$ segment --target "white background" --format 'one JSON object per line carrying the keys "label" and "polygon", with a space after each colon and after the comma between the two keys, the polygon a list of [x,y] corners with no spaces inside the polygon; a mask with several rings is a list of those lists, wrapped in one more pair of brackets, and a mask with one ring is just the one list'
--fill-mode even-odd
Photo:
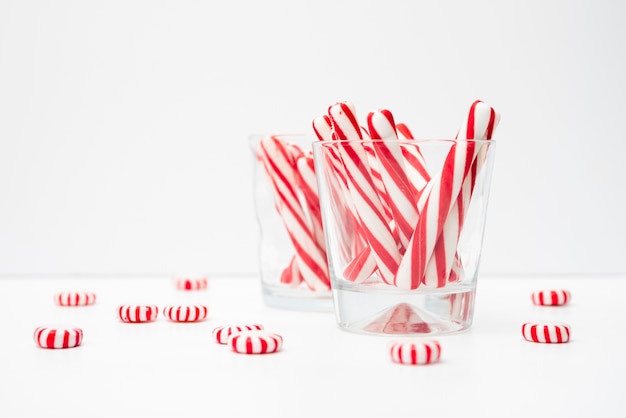
{"label": "white background", "polygon": [[362,118],[367,111],[386,106],[420,137],[448,137],[454,135],[472,100],[483,99],[503,115],[495,136],[498,144],[482,265],[485,274],[624,274],[626,218],[625,182],[626,48],[625,3],[614,1],[371,1],[117,1],[0,1],[0,275],[66,275],[167,274],[189,271],[223,275],[256,273],[256,226],[252,196],[252,158],[246,138],[253,132],[310,132],[311,121],[338,100],[351,100]]}

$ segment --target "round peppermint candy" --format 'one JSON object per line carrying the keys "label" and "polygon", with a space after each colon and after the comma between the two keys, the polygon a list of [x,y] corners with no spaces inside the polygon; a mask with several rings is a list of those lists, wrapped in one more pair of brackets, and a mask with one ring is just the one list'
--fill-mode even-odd
{"label": "round peppermint candy", "polygon": [[544,306],[558,306],[567,304],[571,298],[571,295],[569,291],[561,289],[556,289],[554,290],[542,290],[533,292],[531,296],[532,301],[535,305]]}
{"label": "round peppermint candy", "polygon": [[234,352],[242,354],[266,354],[278,352],[282,348],[283,340],[282,336],[278,334],[261,330],[252,330],[250,331],[245,331],[232,335],[228,343]]}
{"label": "round peppermint candy", "polygon": [[177,322],[195,322],[204,320],[207,316],[208,312],[208,308],[203,305],[171,305],[165,307],[163,311],[165,317],[172,321]]}
{"label": "round peppermint candy", "polygon": [[41,327],[35,328],[34,339],[37,345],[42,348],[57,349],[71,348],[79,346],[81,344],[83,337],[83,331],[79,328],[63,328]]}
{"label": "round peppermint candy", "polygon": [[391,344],[390,349],[391,360],[396,363],[408,365],[422,365],[434,363],[439,361],[441,353],[441,347],[438,341],[430,340],[425,340],[423,341],[417,341],[395,342]]}
{"label": "round peppermint candy", "polygon": [[212,334],[217,343],[222,344],[228,344],[229,338],[233,335],[245,331],[259,330],[263,330],[263,326],[259,324],[241,324],[239,325],[221,326],[217,327],[213,330]]}
{"label": "round peppermint candy", "polygon": [[85,306],[94,304],[96,300],[96,295],[92,292],[61,292],[54,295],[54,300],[58,305],[63,306]]}
{"label": "round peppermint candy", "polygon": [[117,316],[121,321],[130,323],[149,322],[155,320],[158,314],[158,307],[154,305],[120,305],[117,309]]}
{"label": "round peppermint candy", "polygon": [[569,341],[571,333],[571,328],[568,324],[562,323],[542,322],[540,323],[524,323],[522,327],[522,332],[523,336],[527,341],[539,343],[566,343]]}

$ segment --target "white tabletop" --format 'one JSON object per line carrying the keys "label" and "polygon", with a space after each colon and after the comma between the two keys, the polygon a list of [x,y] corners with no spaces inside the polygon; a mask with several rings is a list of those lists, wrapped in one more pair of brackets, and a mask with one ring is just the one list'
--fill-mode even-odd
{"label": "white tabletop", "polygon": [[[186,292],[176,290],[170,278],[0,278],[0,316],[3,330],[0,351],[0,417],[139,417],[158,416],[181,417],[327,417],[343,415],[350,417],[603,417],[626,416],[623,400],[626,387],[625,324],[623,313],[626,277],[573,277],[513,278],[487,277],[479,279],[474,325],[469,332],[437,338],[442,346],[441,362],[427,366],[403,366],[391,362],[387,346],[396,338],[352,334],[339,329],[332,313],[293,312],[267,307],[262,302],[258,278],[211,277],[205,291]],[[257,322],[285,337],[283,350],[275,355],[239,355],[214,342],[210,333],[216,326],[242,322]],[[209,316],[204,322],[179,324],[160,318],[153,323],[125,324],[116,319],[115,307],[120,304],[165,304],[203,302],[209,307]],[[35,327],[49,324],[75,325],[84,329],[84,343],[76,349],[48,350],[37,348],[32,337]],[[536,320],[563,321],[572,326],[572,338],[568,344],[541,344],[526,342],[521,336],[521,324]],[[530,292],[546,288],[566,288],[572,292],[572,303],[562,307],[538,307],[531,304]],[[53,293],[67,290],[92,290],[99,296],[96,304],[88,307],[58,307],[52,302]]]}

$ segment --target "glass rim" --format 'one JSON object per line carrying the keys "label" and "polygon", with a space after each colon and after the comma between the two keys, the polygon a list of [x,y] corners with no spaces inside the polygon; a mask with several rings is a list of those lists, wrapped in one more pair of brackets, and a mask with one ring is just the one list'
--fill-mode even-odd
{"label": "glass rim", "polygon": [[314,134],[305,133],[301,132],[278,132],[276,133],[254,133],[248,134],[248,138],[250,139],[266,137],[284,137],[305,138],[309,138],[319,140]]}
{"label": "glass rim", "polygon": [[399,138],[397,139],[389,138],[387,139],[362,139],[340,140],[318,140],[312,143],[313,145],[320,144],[333,144],[366,143],[389,142],[394,142],[411,144],[422,143],[496,143],[496,139],[468,139],[446,138],[423,138],[409,139]]}

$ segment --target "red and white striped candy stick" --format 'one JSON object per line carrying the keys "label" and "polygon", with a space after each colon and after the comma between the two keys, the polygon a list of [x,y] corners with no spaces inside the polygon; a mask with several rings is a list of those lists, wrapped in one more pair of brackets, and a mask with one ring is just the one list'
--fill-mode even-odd
{"label": "red and white striped candy stick", "polygon": [[465,277],[464,271],[461,262],[459,254],[455,254],[454,261],[453,259],[451,270],[448,279],[449,282],[454,282],[463,281]]}
{"label": "red and white striped candy stick", "polygon": [[331,134],[332,128],[332,124],[329,116],[323,115],[313,119],[312,126],[315,134],[320,141],[329,141],[333,139]]}
{"label": "red and white striped candy stick", "polygon": [[353,105],[347,102],[342,102],[331,105],[328,111],[338,140],[351,140],[351,142],[340,143],[339,149],[344,165],[349,191],[360,219],[364,234],[372,249],[382,279],[387,283],[392,283],[395,272],[402,257],[398,247],[398,243],[384,217],[384,211],[375,187],[373,183],[365,149],[358,142],[362,137],[360,127],[357,121]]}
{"label": "red and white striped candy stick", "polygon": [[372,275],[377,269],[376,259],[370,247],[364,247],[346,266],[343,272],[343,277],[347,280],[357,283],[362,283],[372,276]]}
{"label": "red and white striped candy stick", "polygon": [[[437,248],[445,246],[445,257],[437,263],[441,266],[444,265],[443,260],[449,264],[452,251],[456,249],[464,223],[466,215],[474,189],[476,177],[481,170],[485,160],[488,147],[482,144],[478,155],[468,175],[463,184],[461,192],[456,201],[444,226],[445,231],[448,227],[452,230],[457,229],[454,225],[458,223],[458,230],[456,234],[449,232],[450,238],[443,236],[439,238],[443,243],[437,242]],[[500,114],[478,99],[471,106],[467,116],[457,134],[457,139],[477,139],[490,140],[500,120]],[[451,282],[461,280],[464,273],[459,255],[455,253],[448,279]],[[447,270],[440,270],[440,274],[446,274]],[[439,254],[442,250],[437,250],[435,254]]]}
{"label": "red and white striped candy stick", "polygon": [[[291,156],[291,160],[293,164],[295,184],[294,185],[300,192],[299,197],[300,207],[307,221],[310,231],[323,254],[326,260],[326,248],[321,219],[321,215],[317,190],[317,186],[313,164],[312,153],[310,150],[304,151],[296,144],[291,142],[285,142],[285,145]],[[302,157],[309,155],[311,160],[311,168],[302,168],[306,171],[312,171],[312,180],[311,174],[307,172],[301,173],[298,167],[298,162]],[[293,266],[297,268],[298,264],[297,261]],[[302,282],[302,274],[299,274],[300,280]],[[308,178],[302,179],[303,174]],[[297,279],[298,275],[293,277]]]}
{"label": "red and white striped candy stick", "polygon": [[[371,143],[366,142],[362,144],[366,152],[372,180],[380,199],[380,201],[384,210],[383,214],[396,241],[398,240],[398,232],[391,208],[390,203],[390,199],[384,183],[379,162],[374,148]],[[370,247],[366,244],[347,265],[342,275],[348,280],[357,283],[362,283],[372,276],[377,269],[376,260],[372,252]],[[360,126],[361,135],[363,140],[368,140],[372,139],[369,131],[365,126]]]}
{"label": "red and white striped candy stick", "polygon": [[[287,266],[283,270],[280,275],[279,280],[280,283],[292,287],[296,287],[304,281],[298,267],[295,255],[291,257],[291,258]],[[265,172],[268,177],[268,181],[272,190],[275,186],[273,180],[269,177],[272,175],[265,170],[263,158],[257,148],[255,155],[258,165],[264,167]],[[275,198],[275,210],[280,214],[281,210],[277,200]]]}
{"label": "red and white striped candy stick", "polygon": [[[421,152],[417,143],[401,143],[402,154],[404,159],[406,172],[416,204],[431,178],[428,172],[425,160]],[[407,140],[411,140],[415,139],[411,131],[405,123],[396,123],[396,129],[400,138]]]}
{"label": "red and white striped candy stick", "polygon": [[[350,243],[351,247],[349,261],[344,269],[342,273],[344,278],[355,283],[361,283],[368,279],[377,269],[377,261],[367,241],[367,232],[358,213],[353,201],[348,185],[347,176],[343,162],[340,155],[339,160],[341,167],[341,171],[345,180],[345,187],[344,192],[351,210],[357,230],[358,234],[362,239],[357,239],[357,235],[341,235],[344,236],[354,236],[354,241]],[[375,152],[372,147],[368,147],[364,143],[363,148],[365,149],[368,160],[371,177],[377,192],[382,196],[386,194],[380,173],[376,166]],[[382,202],[387,200],[385,197],[381,203],[383,206],[385,218],[389,222],[393,222],[392,215],[388,206]],[[361,134],[360,139],[370,139],[369,133],[365,127],[361,125],[358,128]],[[344,102],[351,110],[356,122],[356,112],[353,104],[348,102]],[[335,133],[335,128],[331,126],[331,138],[335,140],[339,139],[339,135]],[[358,135],[350,135],[356,140]]]}
{"label": "red and white striped candy stick", "polygon": [[367,113],[367,121],[372,139],[381,139],[387,141],[376,141],[372,142],[379,164],[382,178],[387,194],[387,202],[390,207],[396,227],[399,233],[400,242],[403,249],[407,246],[418,219],[418,215],[415,204],[415,199],[412,193],[410,183],[407,177],[401,149],[399,144],[393,114],[387,109],[382,109]]}
{"label": "red and white striped candy stick", "polygon": [[395,127],[399,137],[405,139],[410,140],[415,138],[412,132],[408,126],[404,123],[400,122],[401,123],[396,123]]}
{"label": "red and white striped candy stick", "polygon": [[361,139],[371,139],[371,136],[369,131],[367,127],[363,126],[360,126],[361,134]]}
{"label": "red and white striped candy stick", "polygon": [[[400,263],[393,284],[404,289],[415,289],[419,287],[424,279],[428,262],[433,252],[437,241],[442,232],[445,221],[460,192],[464,181],[470,171],[472,165],[477,156],[479,149],[474,142],[457,142],[452,144],[451,148],[445,160],[440,176],[434,180],[411,240],[405,254]],[[437,277],[437,282],[425,281],[426,286],[439,287],[444,285],[447,277],[442,280]]]}
{"label": "red and white striped candy stick", "polygon": [[294,170],[295,163],[288,147],[276,136],[266,136],[259,141],[258,151],[273,187],[275,194],[277,205],[288,234],[294,246],[296,259],[300,273],[308,287],[313,290],[330,290],[330,283],[328,273],[328,268],[325,252],[319,247],[307,222],[306,216],[301,208],[297,191]]}
{"label": "red and white striped candy stick", "polygon": [[[354,236],[360,232],[352,230],[352,227],[358,227],[358,217],[351,199],[347,199],[349,194],[345,172],[338,148],[327,146],[323,155],[324,159],[320,162],[322,175],[325,176],[327,172],[335,174],[330,177],[326,177],[334,208],[336,208],[335,215],[344,219],[340,222],[336,222],[336,226],[342,229],[339,235],[343,237]],[[325,115],[313,119],[313,130],[320,141],[330,141],[334,136],[330,118]],[[340,243],[340,249],[345,260],[351,259],[355,254],[355,250],[353,246],[349,246],[342,240]]]}
{"label": "red and white striped candy stick", "polygon": [[[451,252],[456,247],[462,226],[462,222],[455,224],[452,219],[464,218],[465,212],[462,208],[468,206],[469,200],[465,205],[455,202],[452,207],[445,224],[442,235],[438,239],[434,252],[434,258],[429,263],[424,281],[430,286],[445,286],[444,276],[449,275],[449,281],[458,281],[463,272],[458,257],[455,255],[453,260]],[[482,132],[478,137],[490,138],[494,128],[492,114],[487,111],[482,102],[477,101],[472,106],[461,131],[469,131],[471,136],[475,132]],[[471,181],[472,189],[477,165],[473,163],[467,177],[463,182],[458,202],[461,202],[461,196],[469,197],[467,191]],[[423,190],[418,202],[418,211],[423,207],[433,182],[429,182]],[[486,147],[481,147],[481,153],[486,152]],[[496,115],[495,126],[500,117]],[[477,157],[476,161],[483,159],[485,157]],[[471,127],[466,127],[469,121]],[[476,112],[477,105],[480,111]]]}
{"label": "red and white striped candy stick", "polygon": [[[345,237],[338,242],[343,262],[347,264],[342,275],[346,280],[359,283],[370,277],[376,270],[376,261],[367,242],[365,231],[350,195],[346,182],[346,176],[341,159],[337,153],[336,157],[325,155],[335,162],[326,168],[335,174],[327,178],[333,203],[333,217],[338,220],[332,224],[338,229],[338,236]],[[327,154],[334,154],[332,148],[326,148]]]}
{"label": "red and white striped candy stick", "polygon": [[281,273],[279,280],[280,283],[293,287],[297,286],[304,281],[301,274],[297,262],[295,254],[291,258],[288,264]]}
{"label": "red and white striped candy stick", "polygon": [[[326,179],[335,211],[334,216],[338,219],[344,218],[334,223],[336,227],[341,229],[337,235],[343,237],[352,237],[354,241],[344,240],[339,240],[339,248],[343,260],[347,264],[342,274],[345,279],[355,282],[362,282],[371,276],[376,269],[376,261],[365,238],[358,214],[350,196],[344,167],[339,152],[339,148],[325,147],[324,158],[322,162],[322,173],[328,172],[334,174]],[[330,116],[324,115],[313,119],[313,130],[320,141],[329,141],[335,137]],[[369,134],[361,127],[362,135]]]}
{"label": "red and white striped candy stick", "polygon": [[[298,264],[295,259],[295,254],[289,261],[287,265],[280,274],[279,282],[287,286],[295,287],[304,281],[298,268]],[[267,171],[257,144],[255,151],[256,160],[260,167],[261,165],[267,176],[268,183],[270,184],[270,189],[275,192],[274,180],[271,178],[271,174],[267,172]],[[280,216],[280,207],[275,198],[274,203],[275,210]]]}
{"label": "red and white striped candy stick", "polygon": [[[387,222],[394,225],[391,229],[395,231],[395,225],[392,211],[389,202],[390,201],[383,179],[380,165],[373,146],[369,143],[364,143],[363,146],[367,155],[372,181],[380,198],[380,201],[384,210],[383,213]],[[367,129],[361,126],[362,139],[367,140],[371,139],[370,135]]]}
{"label": "red and white striped candy stick", "polygon": [[328,108],[328,114],[330,119],[333,133],[333,139],[342,140],[359,140],[363,139],[362,131],[363,131],[357,119],[355,106],[350,102],[345,101],[336,103]]}
{"label": "red and white striped candy stick", "polygon": [[[443,287],[447,280],[456,281],[460,279],[459,274],[462,274],[456,250],[464,222],[465,216],[473,190],[477,173],[482,166],[487,148],[484,144],[475,144],[477,154],[461,186],[461,190],[455,199],[448,215],[444,222],[441,235],[439,236],[433,252],[433,256],[429,261],[425,273],[424,284],[431,287]],[[499,120],[499,117],[493,108],[480,101],[475,101],[472,105],[456,139],[490,139]]]}
{"label": "red and white striped candy stick", "polygon": [[303,195],[309,217],[311,228],[316,241],[319,247],[325,252],[326,247],[321,214],[318,189],[312,152],[309,150],[298,157],[296,161],[297,172],[296,181]]}

